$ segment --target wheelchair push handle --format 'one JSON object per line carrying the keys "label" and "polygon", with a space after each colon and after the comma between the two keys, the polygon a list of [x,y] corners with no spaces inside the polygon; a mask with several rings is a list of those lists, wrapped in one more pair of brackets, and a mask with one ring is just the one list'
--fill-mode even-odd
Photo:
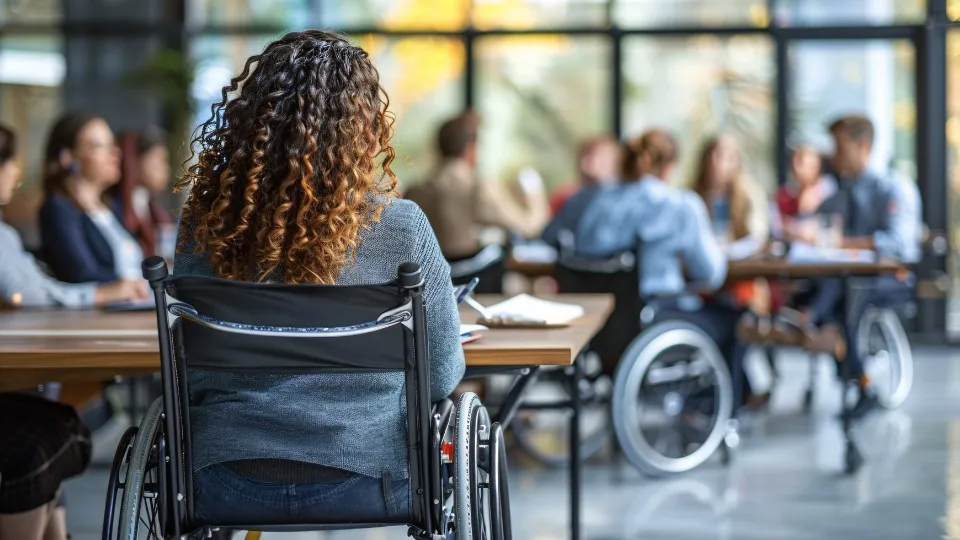
{"label": "wheelchair push handle", "polygon": [[145,259],[142,263],[142,273],[144,278],[152,284],[157,283],[167,278],[169,272],[166,262],[162,257],[157,256],[153,256]]}
{"label": "wheelchair push handle", "polygon": [[411,262],[401,264],[398,268],[398,282],[401,288],[406,289],[416,289],[423,285],[421,270],[419,265]]}

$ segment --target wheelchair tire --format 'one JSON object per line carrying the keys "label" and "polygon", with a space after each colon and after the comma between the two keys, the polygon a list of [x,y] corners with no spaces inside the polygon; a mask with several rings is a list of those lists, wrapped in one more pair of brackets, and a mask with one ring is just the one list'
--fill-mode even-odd
{"label": "wheelchair tire", "polygon": [[909,395],[913,384],[914,372],[912,351],[900,319],[893,310],[885,308],[867,307],[857,329],[857,345],[860,352],[864,370],[874,383],[880,404],[887,409],[895,409],[902,405]]}
{"label": "wheelchair tire", "polygon": [[125,459],[126,469],[120,512],[118,516],[119,530],[116,539],[121,540],[135,540],[139,538],[166,538],[161,524],[164,511],[161,507],[163,505],[161,484],[164,480],[161,470],[162,437],[161,416],[162,409],[161,398],[152,403],[143,419]]}
{"label": "wheelchair tire", "polygon": [[506,450],[502,426],[498,422],[492,425],[490,452],[490,475],[491,525],[494,532],[492,537],[506,540],[512,540],[512,526],[510,514],[507,462]]}
{"label": "wheelchair tire", "polygon": [[[569,464],[569,422],[568,409],[521,411],[514,419],[510,426],[517,444],[529,455],[539,462],[551,468],[566,468]],[[608,376],[602,375],[589,383],[594,395],[582,397],[581,434],[581,457],[585,462],[600,453],[607,445],[612,427],[609,421],[608,407],[611,383]],[[538,394],[553,393],[543,400],[561,401],[570,399],[572,390],[570,381],[560,369],[543,373],[537,383],[527,390],[524,403],[537,403]]]}
{"label": "wheelchair tire", "polygon": [[[719,349],[710,337],[694,324],[678,321],[667,321],[655,324],[642,332],[630,345],[621,359],[616,375],[612,402],[614,427],[621,447],[632,464],[649,476],[660,477],[692,470],[710,458],[724,440],[730,425],[734,399],[731,376]],[[642,399],[652,397],[660,398],[669,426],[659,430],[653,444],[646,439],[640,413],[657,412],[654,407],[646,407]],[[680,436],[680,456],[667,455],[660,447],[661,436],[672,431],[673,443]],[[661,369],[654,369],[654,363],[668,353],[674,353],[679,362]],[[695,420],[707,416],[701,411],[704,405],[710,406],[709,425],[697,429]],[[701,441],[692,441],[686,438],[691,431],[702,437]],[[701,410],[686,409],[691,403],[695,406],[699,403]],[[665,378],[661,385],[651,378]]]}
{"label": "wheelchair tire", "polygon": [[477,395],[471,392],[466,392],[460,396],[456,412],[456,437],[454,445],[455,482],[454,497],[456,540],[482,540],[491,538],[488,529],[490,521],[487,514],[489,507],[488,489],[481,487],[481,483],[489,487],[489,467],[482,462],[489,462],[488,452],[490,447],[491,423],[488,412],[482,405]]}
{"label": "wheelchair tire", "polygon": [[119,505],[125,484],[125,471],[128,457],[132,449],[132,444],[139,429],[135,426],[126,429],[119,442],[108,478],[107,496],[104,509],[104,519],[102,529],[102,540],[115,540],[119,533],[118,529],[119,525],[118,521]]}

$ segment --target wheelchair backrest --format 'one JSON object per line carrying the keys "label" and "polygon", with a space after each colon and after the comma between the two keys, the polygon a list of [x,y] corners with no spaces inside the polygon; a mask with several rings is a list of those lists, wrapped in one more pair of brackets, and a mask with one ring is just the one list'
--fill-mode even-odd
{"label": "wheelchair backrest", "polygon": [[[396,282],[377,285],[355,286],[291,285],[243,282],[196,276],[168,278],[147,276],[157,292],[166,430],[174,447],[172,469],[176,493],[187,493],[185,508],[178,508],[175,518],[189,524],[193,517],[191,438],[205,435],[190,432],[190,374],[194,371],[274,375],[305,375],[323,373],[370,373],[397,372],[403,374],[407,422],[406,449],[412,492],[424,485],[427,466],[425,450],[429,444],[429,365],[426,354],[426,316],[421,297],[422,283],[418,266],[409,264],[401,265]],[[426,502],[413,497],[411,511],[415,522],[422,522]]]}
{"label": "wheelchair backrest", "polygon": [[499,293],[502,289],[502,282],[505,270],[506,251],[503,246],[493,244],[486,246],[473,256],[462,259],[448,261],[451,269],[451,279],[454,285],[464,285],[476,277],[480,278],[480,282],[476,290],[477,293]]}
{"label": "wheelchair backrest", "polygon": [[591,349],[601,357],[605,372],[612,374],[623,353],[629,344],[640,332],[640,312],[643,306],[640,294],[638,269],[640,252],[638,248],[602,257],[585,257],[573,254],[568,251],[561,251],[556,265],[555,274],[561,293],[604,293],[615,295],[615,309],[604,326],[591,341]]}

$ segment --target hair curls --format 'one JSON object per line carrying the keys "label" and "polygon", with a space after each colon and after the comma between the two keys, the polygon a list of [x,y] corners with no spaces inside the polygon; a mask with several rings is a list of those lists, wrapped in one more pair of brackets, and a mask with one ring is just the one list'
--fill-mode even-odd
{"label": "hair curls", "polygon": [[[197,253],[205,253],[218,276],[245,281],[281,280],[285,283],[333,283],[361,243],[359,232],[377,222],[390,197],[375,197],[392,194],[397,182],[390,166],[396,154],[391,146],[393,115],[387,111],[389,100],[379,81],[379,75],[366,52],[335,33],[312,30],[288,34],[268,45],[262,53],[248,59],[241,73],[222,89],[222,100],[211,107],[211,118],[199,126],[191,145],[191,158],[198,156],[176,187],[191,189],[180,221],[192,224]],[[181,235],[178,250],[184,250],[190,238]]]}

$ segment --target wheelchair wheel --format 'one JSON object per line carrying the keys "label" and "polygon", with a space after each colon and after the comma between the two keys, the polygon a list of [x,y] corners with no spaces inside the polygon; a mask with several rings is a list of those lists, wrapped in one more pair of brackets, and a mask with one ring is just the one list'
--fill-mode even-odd
{"label": "wheelchair wheel", "polygon": [[[559,409],[521,410],[514,419],[511,428],[518,444],[526,453],[538,461],[552,468],[566,467],[569,463],[569,436],[570,418],[568,408]],[[581,427],[581,455],[585,461],[600,453],[606,446],[611,428],[609,420],[608,408],[612,384],[608,376],[600,375],[592,381],[584,380],[580,393],[582,402]],[[569,401],[572,393],[570,381],[561,370],[551,370],[543,373],[537,383],[527,390],[527,395],[524,399],[525,406]]]}
{"label": "wheelchair wheel", "polygon": [[[454,445],[455,484],[454,503],[456,538],[460,540],[500,540],[511,536],[503,536],[509,527],[509,515],[501,505],[506,495],[505,471],[506,467],[505,454],[492,458],[493,450],[500,452],[502,447],[502,430],[499,424],[492,424],[489,415],[476,395],[466,391],[460,398],[456,413],[456,439]],[[494,478],[498,484],[498,488],[491,488]],[[498,469],[496,473],[491,473],[495,464]],[[498,437],[500,442],[493,443]],[[499,507],[494,511],[493,506]]]}
{"label": "wheelchair wheel", "polygon": [[108,479],[107,495],[104,512],[104,520],[102,530],[102,540],[114,540],[118,531],[118,512],[124,486],[126,468],[133,443],[138,431],[138,427],[130,427],[124,433],[119,442]]}
{"label": "wheelchair wheel", "polygon": [[617,371],[612,402],[614,425],[619,443],[628,459],[645,474],[656,477],[688,471],[702,464],[715,452],[724,439],[730,427],[734,399],[730,373],[716,345],[711,338],[696,326],[685,322],[670,321],[653,325],[638,336],[624,354]]}
{"label": "wheelchair wheel", "polygon": [[890,309],[868,307],[861,320],[857,334],[857,345],[863,361],[864,371],[870,378],[877,391],[877,396],[882,406],[888,409],[898,408],[908,398],[913,382],[913,362],[912,351],[901,321],[895,312]]}
{"label": "wheelchair wheel", "polygon": [[156,399],[148,410],[132,441],[128,441],[129,449],[118,448],[117,454],[121,462],[116,471],[125,470],[123,486],[116,485],[122,501],[119,513],[116,517],[116,527],[111,526],[110,532],[117,530],[116,536],[107,536],[108,531],[104,530],[104,538],[114,538],[118,540],[155,539],[167,538],[162,524],[165,513],[164,504],[165,490],[161,487],[166,479],[160,464],[164,462],[164,449],[161,424],[161,399]]}

